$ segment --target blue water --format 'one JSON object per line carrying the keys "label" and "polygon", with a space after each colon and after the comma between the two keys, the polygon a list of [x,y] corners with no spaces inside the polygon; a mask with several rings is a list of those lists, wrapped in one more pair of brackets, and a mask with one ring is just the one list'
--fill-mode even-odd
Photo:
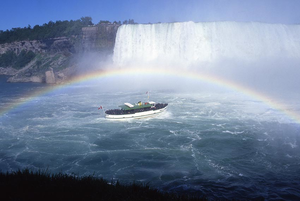
{"label": "blue water", "polygon": [[270,200],[284,199],[289,200],[300,200],[300,125],[290,119],[280,112],[260,102],[233,92],[216,93],[203,91],[195,93],[156,90],[151,92],[151,100],[158,102],[169,102],[168,111],[155,118],[138,120],[120,121],[106,120],[103,116],[103,111],[96,109],[101,105],[106,109],[111,109],[125,102],[135,102],[148,99],[144,91],[104,91],[92,85],[75,85],[56,90],[33,99],[15,108],[8,104],[14,101],[22,101],[25,96],[38,90],[46,90],[49,86],[43,84],[23,83],[4,83],[5,79],[1,76],[0,91],[1,111],[12,108],[0,116],[0,170],[7,171],[29,168],[34,170],[45,169],[52,173],[60,172],[82,176],[91,175],[102,177],[108,180],[118,180],[122,183],[139,182],[148,183],[152,187],[167,191],[182,193],[204,194],[208,197],[214,199],[246,199],[263,198]]}

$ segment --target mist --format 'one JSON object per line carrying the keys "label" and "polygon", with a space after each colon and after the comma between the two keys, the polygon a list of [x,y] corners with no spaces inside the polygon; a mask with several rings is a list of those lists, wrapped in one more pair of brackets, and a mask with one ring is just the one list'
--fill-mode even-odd
{"label": "mist", "polygon": [[78,55],[76,55],[78,56],[71,61],[76,64],[75,67],[75,75],[81,75],[88,74],[102,70],[108,66],[112,64],[112,55],[106,52],[95,52],[87,51],[89,52],[84,52]]}
{"label": "mist", "polygon": [[[132,67],[144,69],[165,69],[169,71],[181,72],[192,72],[200,75],[203,73],[230,81],[247,88],[269,95],[283,98],[298,94],[298,88],[300,81],[298,77],[300,73],[298,66],[300,62],[300,25],[280,25],[256,23],[219,22],[205,23],[183,22],[185,23],[168,23],[149,25],[124,25],[119,28],[114,51],[112,58],[112,65],[108,68],[123,69],[132,68]],[[129,75],[123,85],[130,84],[125,88],[130,88],[143,87],[144,84],[152,87],[150,88],[167,89],[186,91],[191,91],[215,88],[211,82],[210,84],[181,77],[173,77],[165,75],[150,76],[142,75]],[[118,79],[118,84],[123,80]]]}
{"label": "mist", "polygon": [[283,99],[298,95],[298,87],[300,83],[299,76],[300,75],[299,64],[300,60],[292,59],[287,59],[272,57],[274,58],[262,59],[251,62],[228,60],[217,61],[210,66],[205,68],[205,71],[209,73],[225,79],[258,92],[271,96],[274,96]]}
{"label": "mist", "polygon": [[[228,90],[227,86],[223,87],[219,84],[193,79],[184,75],[187,72],[191,74],[206,75],[221,79],[277,99],[287,100],[298,98],[299,94],[298,90],[300,70],[298,66],[300,62],[300,25],[288,25],[255,23],[220,22],[203,23],[186,22],[182,23],[168,23],[148,25],[124,25],[119,28],[113,54],[101,53],[86,53],[78,58],[77,71],[79,75],[86,73],[91,74],[101,71],[106,71],[135,68],[143,70],[152,69],[152,74],[130,71],[121,75],[103,78],[93,83],[95,87],[108,91],[136,91],[165,90],[181,92],[220,92]],[[154,73],[162,69],[168,72],[177,72],[177,76],[162,72]]]}

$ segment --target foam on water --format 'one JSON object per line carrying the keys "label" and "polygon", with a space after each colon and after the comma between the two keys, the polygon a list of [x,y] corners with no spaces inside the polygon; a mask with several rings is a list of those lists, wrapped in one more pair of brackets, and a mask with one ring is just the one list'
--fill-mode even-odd
{"label": "foam on water", "polygon": [[[250,100],[237,101],[236,95],[226,94],[227,99],[220,98],[220,94],[204,93],[191,95],[179,94],[172,92],[153,92],[158,99],[169,103],[167,111],[156,118],[125,121],[110,121],[103,118],[103,111],[97,109],[101,103],[107,109],[114,108],[129,99],[142,100],[144,92],[131,92],[113,95],[104,93],[90,93],[82,87],[71,90],[67,97],[65,92],[52,94],[42,97],[43,101],[36,101],[34,107],[26,107],[17,109],[1,118],[0,125],[0,159],[0,170],[5,171],[28,167],[34,169],[47,169],[52,172],[74,173],[81,175],[89,175],[94,174],[109,180],[113,178],[125,182],[139,181],[148,182],[153,186],[167,190],[182,191],[202,191],[210,195],[216,195],[222,198],[254,198],[272,193],[276,198],[284,198],[278,189],[288,185],[295,194],[299,193],[299,178],[296,174],[299,170],[298,165],[300,161],[299,138],[299,126],[288,121],[284,121],[281,114]],[[274,184],[278,179],[285,183],[278,186]],[[225,188],[231,188],[229,195]]]}

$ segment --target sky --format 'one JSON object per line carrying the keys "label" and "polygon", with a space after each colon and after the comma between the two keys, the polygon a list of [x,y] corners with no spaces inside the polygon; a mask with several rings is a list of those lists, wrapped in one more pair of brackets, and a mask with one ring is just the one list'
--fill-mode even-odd
{"label": "sky", "polygon": [[300,24],[300,0],[0,0],[0,30],[9,30],[13,28],[41,25],[50,21],[65,20],[76,20],[86,16],[92,17],[93,23],[97,24],[100,20],[121,21],[132,19],[136,22],[141,23],[176,22],[191,21],[197,22],[214,21],[262,22],[267,23],[296,24]]}

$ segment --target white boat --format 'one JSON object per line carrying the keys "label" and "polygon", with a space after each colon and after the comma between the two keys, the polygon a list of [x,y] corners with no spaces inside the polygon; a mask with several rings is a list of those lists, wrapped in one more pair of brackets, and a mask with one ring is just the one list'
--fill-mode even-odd
{"label": "white boat", "polygon": [[166,109],[168,105],[167,103],[156,103],[152,101],[148,101],[150,102],[144,102],[146,103],[139,102],[136,104],[124,103],[123,105],[119,106],[121,109],[113,109],[105,111],[105,115],[107,119],[133,119],[146,118],[154,116],[166,110]]}

